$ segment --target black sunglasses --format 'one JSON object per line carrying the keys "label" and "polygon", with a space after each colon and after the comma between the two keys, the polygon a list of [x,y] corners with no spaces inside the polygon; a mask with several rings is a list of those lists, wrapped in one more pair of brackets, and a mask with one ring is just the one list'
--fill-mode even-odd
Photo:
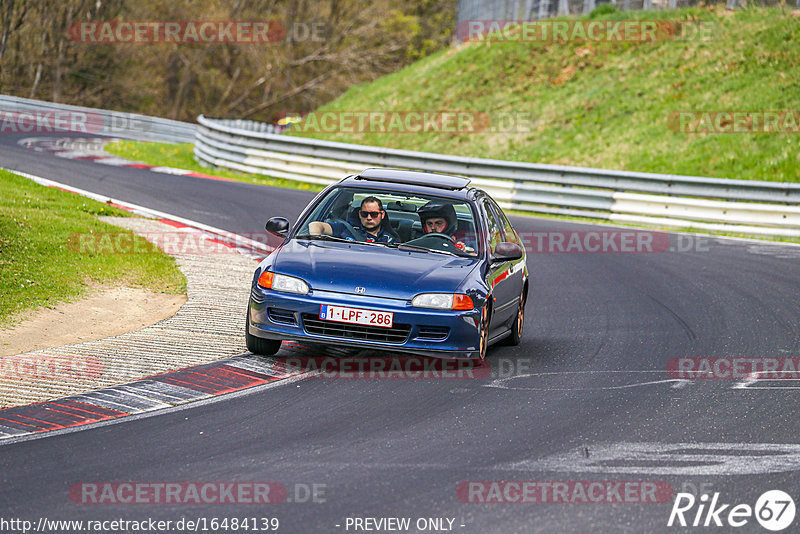
{"label": "black sunglasses", "polygon": [[378,218],[381,212],[382,211],[368,211],[360,210],[360,216],[364,218],[368,218],[370,217],[374,218]]}

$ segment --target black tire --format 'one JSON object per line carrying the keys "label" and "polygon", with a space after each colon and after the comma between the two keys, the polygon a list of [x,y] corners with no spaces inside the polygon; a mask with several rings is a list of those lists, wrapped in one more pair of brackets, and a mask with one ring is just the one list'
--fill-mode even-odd
{"label": "black tire", "polygon": [[488,340],[490,317],[490,315],[488,303],[482,308],[479,335],[479,356],[481,360],[485,360],[488,349]]}
{"label": "black tire", "polygon": [[524,325],[524,318],[525,300],[524,296],[521,296],[517,314],[512,325],[511,334],[505,340],[505,345],[516,346],[521,343]]}
{"label": "black tire", "polygon": [[265,339],[254,336],[249,333],[248,322],[250,321],[246,321],[246,331],[245,329],[246,346],[249,351],[254,354],[267,356],[271,356],[275,354],[280,350],[281,344],[281,340],[277,340]]}

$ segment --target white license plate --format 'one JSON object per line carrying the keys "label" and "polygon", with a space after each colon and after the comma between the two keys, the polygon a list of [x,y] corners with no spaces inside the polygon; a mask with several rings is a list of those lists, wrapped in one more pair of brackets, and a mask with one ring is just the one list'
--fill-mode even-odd
{"label": "white license plate", "polygon": [[393,320],[393,313],[347,307],[327,305],[321,305],[319,319],[324,320],[390,328],[391,328]]}

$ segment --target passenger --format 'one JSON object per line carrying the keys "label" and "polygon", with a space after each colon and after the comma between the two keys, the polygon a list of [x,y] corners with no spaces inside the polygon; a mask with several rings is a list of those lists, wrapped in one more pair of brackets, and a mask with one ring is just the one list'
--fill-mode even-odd
{"label": "passenger", "polygon": [[309,223],[309,233],[314,234],[324,234],[349,239],[354,239],[359,241],[385,243],[396,243],[399,238],[392,232],[384,209],[381,200],[373,196],[368,196],[362,200],[358,214],[361,224],[352,226],[356,233],[352,233],[344,221],[334,221],[330,223],[316,221]]}
{"label": "passenger", "polygon": [[434,200],[429,202],[421,207],[417,211],[421,221],[424,234],[436,233],[443,234],[447,236],[456,243],[456,248],[465,252],[474,253],[475,249],[461,241],[457,241],[454,236],[458,228],[458,219],[453,205],[449,203]]}

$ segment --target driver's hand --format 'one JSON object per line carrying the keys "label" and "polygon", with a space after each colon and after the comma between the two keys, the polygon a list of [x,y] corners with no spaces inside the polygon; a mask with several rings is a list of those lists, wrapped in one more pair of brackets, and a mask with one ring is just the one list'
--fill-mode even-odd
{"label": "driver's hand", "polygon": [[461,241],[459,241],[455,243],[455,247],[460,250],[464,252],[470,253],[474,253],[474,248],[468,246],[464,243]]}
{"label": "driver's hand", "polygon": [[318,221],[314,221],[309,223],[308,229],[310,234],[315,235],[320,235],[324,234],[328,235],[332,235],[332,227],[327,223]]}

